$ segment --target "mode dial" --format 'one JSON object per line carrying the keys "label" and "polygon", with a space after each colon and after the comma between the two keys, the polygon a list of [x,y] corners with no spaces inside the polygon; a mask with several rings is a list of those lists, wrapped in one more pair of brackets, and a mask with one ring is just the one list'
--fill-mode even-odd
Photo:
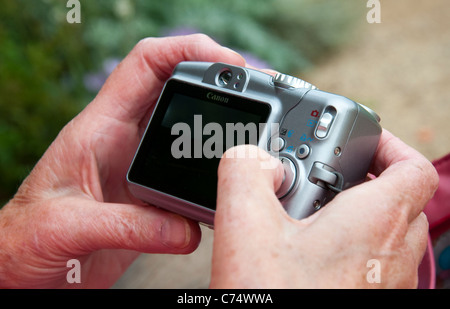
{"label": "mode dial", "polygon": [[318,89],[315,86],[305,81],[295,77],[280,73],[277,73],[273,80],[275,85],[276,86],[284,88],[299,88]]}

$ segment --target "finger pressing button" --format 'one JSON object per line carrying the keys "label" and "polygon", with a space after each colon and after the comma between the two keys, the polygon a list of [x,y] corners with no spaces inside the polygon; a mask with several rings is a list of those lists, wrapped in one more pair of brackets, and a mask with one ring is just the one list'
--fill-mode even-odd
{"label": "finger pressing button", "polygon": [[289,159],[285,157],[280,157],[280,161],[282,162],[284,169],[284,175],[282,183],[280,187],[276,193],[277,198],[281,198],[285,196],[291,191],[294,186],[296,180],[297,174],[296,168],[294,163]]}

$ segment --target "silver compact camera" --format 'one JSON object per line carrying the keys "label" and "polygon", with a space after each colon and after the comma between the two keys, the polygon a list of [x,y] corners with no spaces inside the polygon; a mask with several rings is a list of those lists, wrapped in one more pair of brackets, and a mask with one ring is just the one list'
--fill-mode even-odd
{"label": "silver compact camera", "polygon": [[192,62],[180,62],[166,83],[127,174],[129,188],[133,195],[146,202],[212,226],[216,207],[217,183],[217,169],[221,156],[228,148],[242,144],[254,144],[280,159],[285,169],[283,181],[276,194],[288,214],[295,219],[305,218],[328,203],[339,192],[364,181],[377,148],[382,129],[377,114],[368,108],[345,97],[319,90],[314,86],[300,79],[282,74],[274,76],[252,69],[220,63]]}

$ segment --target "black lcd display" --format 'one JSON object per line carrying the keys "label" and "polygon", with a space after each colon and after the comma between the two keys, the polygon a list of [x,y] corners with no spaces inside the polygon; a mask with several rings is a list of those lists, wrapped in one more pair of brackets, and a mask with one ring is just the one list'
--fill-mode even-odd
{"label": "black lcd display", "polygon": [[[261,123],[265,123],[270,113],[270,104],[254,101],[195,86],[178,81],[173,80],[168,82],[158,104],[129,172],[129,180],[144,186],[214,210],[216,206],[217,184],[217,170],[221,155],[231,146],[240,144],[257,143]],[[245,136],[230,135],[230,129],[246,126]],[[234,141],[233,145],[229,141]]]}

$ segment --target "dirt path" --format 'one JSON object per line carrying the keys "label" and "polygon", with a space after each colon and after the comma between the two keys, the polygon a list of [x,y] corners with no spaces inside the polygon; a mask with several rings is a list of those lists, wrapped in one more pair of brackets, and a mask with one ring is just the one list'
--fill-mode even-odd
{"label": "dirt path", "polygon": [[[382,1],[382,24],[369,24],[362,18],[358,39],[329,58],[311,72],[305,72],[298,74],[323,90],[341,94],[367,105],[376,111],[382,119],[382,125],[431,160],[450,152],[450,11],[447,0],[414,1],[398,0],[394,1]],[[188,256],[142,255],[116,284],[115,288],[208,288],[212,245],[212,231],[204,228],[202,243],[196,252]]]}
{"label": "dirt path", "polygon": [[445,0],[418,1],[398,0],[394,1],[382,1],[382,24],[361,23],[358,39],[308,74],[306,78],[323,90],[342,94],[369,106],[380,115],[383,127],[389,130],[413,147],[423,153],[430,161],[450,152],[450,10]]}

